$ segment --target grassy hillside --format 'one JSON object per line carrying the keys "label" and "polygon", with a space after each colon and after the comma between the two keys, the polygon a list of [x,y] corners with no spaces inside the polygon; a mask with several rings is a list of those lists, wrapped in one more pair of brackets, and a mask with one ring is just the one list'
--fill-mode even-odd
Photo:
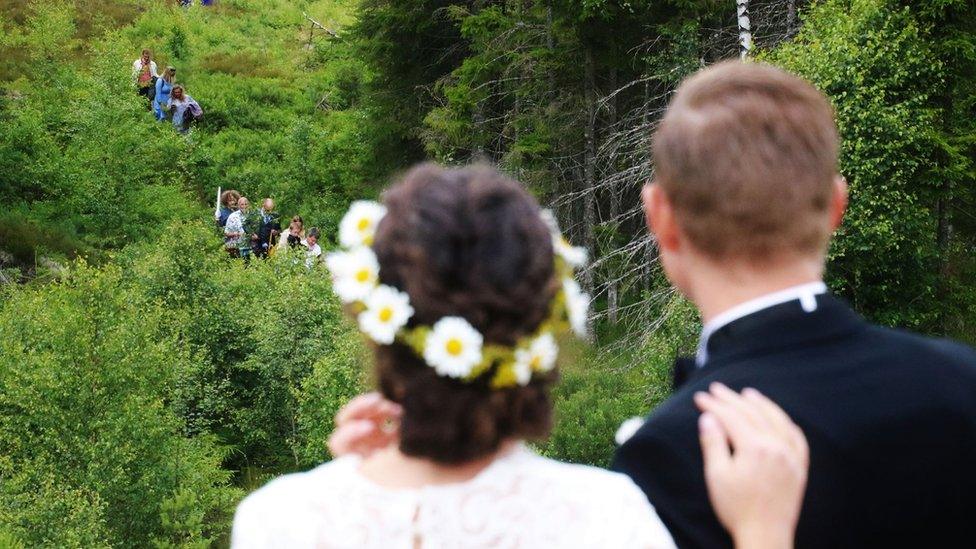
{"label": "grassy hillside", "polygon": [[[350,196],[375,193],[373,164],[364,156],[369,138],[358,103],[360,86],[368,77],[342,36],[354,13],[352,2],[225,1],[208,8],[186,9],[150,1],[113,2],[33,3],[5,0],[0,58],[0,119],[8,130],[0,134],[0,199],[5,204],[3,225],[32,222],[60,235],[57,240],[76,241],[97,249],[114,249],[158,235],[170,222],[205,217],[218,187],[237,189],[252,197],[274,196],[283,214],[303,214],[307,223],[330,230]],[[158,66],[176,66],[177,79],[204,108],[204,119],[188,137],[178,136],[168,124],[157,124],[131,89],[129,67],[144,46],[153,49]],[[82,244],[64,253],[37,242],[28,254],[19,249],[16,258],[51,255],[62,259],[83,252]],[[304,13],[330,27],[338,39],[316,28],[311,38]]]}

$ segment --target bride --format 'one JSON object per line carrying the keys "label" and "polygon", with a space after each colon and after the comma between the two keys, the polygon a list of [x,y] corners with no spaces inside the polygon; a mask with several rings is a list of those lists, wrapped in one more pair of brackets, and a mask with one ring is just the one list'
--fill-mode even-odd
{"label": "bride", "polygon": [[[361,396],[340,413],[338,430],[329,445],[339,457],[310,471],[277,478],[242,501],[235,515],[232,547],[518,548],[559,547],[673,548],[674,542],[644,494],[626,476],[592,467],[562,463],[536,455],[525,442],[545,440],[552,426],[551,386],[557,379],[558,340],[563,331],[585,332],[588,299],[573,279],[574,269],[585,263],[586,251],[568,245],[553,220],[520,185],[486,166],[449,169],[426,163],[411,170],[377,202],[355,202],[340,226],[340,250],[326,258],[335,290],[374,345],[376,378],[382,395]],[[716,513],[741,546],[762,547],[770,540],[792,539],[807,474],[806,446],[801,433],[778,407],[754,391],[742,395],[717,387],[700,425],[710,496]]]}

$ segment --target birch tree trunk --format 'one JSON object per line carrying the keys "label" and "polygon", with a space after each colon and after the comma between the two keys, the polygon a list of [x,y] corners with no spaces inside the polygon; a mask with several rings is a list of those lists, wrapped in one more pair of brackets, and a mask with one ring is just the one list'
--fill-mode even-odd
{"label": "birch tree trunk", "polygon": [[[652,280],[653,266],[657,258],[657,252],[655,239],[652,235],[648,234],[647,243],[645,253],[646,258],[643,267],[643,278],[645,290],[650,290],[652,286]],[[649,128],[651,116],[650,107],[651,96],[650,91],[650,79],[645,79],[643,90],[643,109],[641,113],[641,128]],[[652,150],[652,146],[649,138],[642,148],[644,152],[644,161],[649,166],[653,165]]]}
{"label": "birch tree trunk", "polygon": [[739,33],[740,59],[745,60],[753,48],[753,43],[749,13],[749,0],[736,0],[737,6],[737,17]]}
{"label": "birch tree trunk", "polygon": [[[591,256],[595,258],[596,246],[595,238],[596,216],[596,140],[597,98],[594,60],[591,46],[586,43],[584,57],[584,96],[587,118],[585,127],[584,144],[584,173],[583,214],[584,244]],[[590,295],[594,295],[594,273],[592,267],[583,270],[583,286]],[[588,333],[592,334],[592,315],[588,321]]]}
{"label": "birch tree trunk", "polygon": [[[622,189],[618,185],[616,179],[612,179],[608,189],[609,193],[609,218],[615,228],[615,232],[620,230],[621,202],[621,195]],[[614,324],[618,322],[619,293],[619,277],[614,273],[608,280],[607,297],[607,309],[609,321]],[[608,125],[611,131],[616,131],[618,108],[617,92],[618,88],[618,70],[615,66],[610,73],[610,89],[613,93],[608,105]],[[617,169],[616,164],[613,169]]]}
{"label": "birch tree trunk", "polygon": [[789,39],[795,36],[798,30],[797,19],[797,4],[796,0],[789,0],[787,8],[788,8],[787,15],[787,38]]}

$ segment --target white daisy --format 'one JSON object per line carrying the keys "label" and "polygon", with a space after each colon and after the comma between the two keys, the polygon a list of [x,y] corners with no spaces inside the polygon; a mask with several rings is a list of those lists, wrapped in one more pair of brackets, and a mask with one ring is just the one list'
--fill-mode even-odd
{"label": "white daisy", "polygon": [[541,213],[541,217],[549,229],[551,234],[554,252],[571,266],[577,268],[584,266],[587,262],[588,258],[588,253],[586,248],[572,246],[563,235],[556,218],[552,211],[548,209],[544,209]]}
{"label": "white daisy", "polygon": [[553,236],[553,244],[555,253],[566,261],[571,267],[578,268],[583,266],[587,263],[588,257],[588,253],[585,247],[572,246],[560,233]]}
{"label": "white daisy", "polygon": [[558,347],[554,338],[550,333],[546,332],[534,339],[526,349],[517,349],[515,353],[515,362],[514,369],[517,382],[523,386],[528,384],[533,371],[545,372],[550,371],[554,367],[558,354]]}
{"label": "white daisy", "polygon": [[632,417],[622,422],[615,434],[615,441],[618,445],[622,445],[634,435],[643,425],[645,421],[643,417]]}
{"label": "white daisy", "polygon": [[379,203],[372,201],[359,200],[352,203],[349,210],[340,222],[339,231],[339,240],[342,247],[351,248],[362,246],[371,246],[375,235],[376,227],[387,211],[386,207]]}
{"label": "white daisy", "polygon": [[470,374],[475,367],[482,361],[483,336],[468,323],[463,317],[444,317],[435,323],[425,341],[423,356],[426,362],[440,375],[455,378],[463,378]]}
{"label": "white daisy", "polygon": [[566,278],[563,282],[563,286],[566,303],[567,312],[571,326],[576,335],[582,338],[587,337],[587,324],[590,299],[588,295],[583,293],[578,283],[574,279]]}
{"label": "white daisy", "polygon": [[398,330],[404,326],[413,314],[414,310],[409,303],[409,296],[405,293],[387,285],[380,285],[373,290],[365,300],[366,310],[357,315],[360,329],[378,343],[388,345],[392,343]]}
{"label": "white daisy", "polygon": [[546,224],[552,234],[561,234],[561,231],[554,213],[549,209],[543,209],[540,213],[543,220]]}
{"label": "white daisy", "polygon": [[366,247],[361,247],[345,252],[334,252],[326,255],[326,264],[332,276],[334,291],[343,303],[350,303],[365,300],[377,285],[379,268],[378,262],[372,250]]}

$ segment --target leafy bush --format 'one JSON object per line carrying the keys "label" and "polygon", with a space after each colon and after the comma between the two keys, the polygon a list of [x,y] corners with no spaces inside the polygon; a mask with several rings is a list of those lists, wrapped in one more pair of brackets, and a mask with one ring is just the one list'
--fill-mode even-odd
{"label": "leafy bush", "polygon": [[[229,486],[230,473],[220,468],[223,454],[211,436],[184,437],[184,423],[168,406],[183,364],[194,360],[177,339],[163,330],[165,311],[150,304],[136,302],[124,288],[122,273],[116,268],[95,269],[79,264],[64,281],[16,293],[0,306],[0,438],[0,522],[5,530],[30,546],[147,546],[155,542],[207,541],[226,528],[237,491]],[[185,492],[195,494],[192,502],[183,501]]]}
{"label": "leafy bush", "polygon": [[332,373],[320,371],[334,366],[347,381],[344,389],[335,393],[343,401],[363,387],[358,377],[350,377],[353,366],[348,358],[360,343],[357,336],[349,330],[324,270],[308,271],[301,259],[285,251],[266,261],[254,260],[249,265],[227,258],[212,230],[197,222],[172,226],[156,244],[130,248],[119,258],[126,267],[126,280],[137,302],[161,306],[166,312],[162,326],[196,359],[181,370],[171,406],[186,420],[189,433],[212,433],[233,450],[225,465],[236,472],[249,468],[274,471],[293,470],[310,462],[302,457],[308,444],[324,444],[324,440],[309,441],[303,429],[319,436],[324,432],[302,415],[307,413],[329,424],[332,415],[320,416],[323,410],[335,409],[335,404],[314,412],[301,406],[312,398],[303,387],[317,376],[319,386]]}
{"label": "leafy bush", "polygon": [[0,198],[11,207],[28,213],[36,222],[57,227],[59,232],[80,236],[98,247],[118,247],[126,243],[154,236],[171,220],[192,217],[201,211],[184,197],[181,173],[176,169],[184,144],[170,128],[152,122],[144,102],[132,92],[129,71],[125,45],[110,34],[93,48],[93,60],[85,70],[74,69],[61,45],[73,35],[73,12],[69,7],[57,4],[35,11],[21,40],[31,56],[30,85],[18,100],[3,103],[0,120],[6,130],[0,133]]}
{"label": "leafy bush", "polygon": [[798,38],[772,53],[769,59],[811,80],[833,100],[842,137],[841,170],[850,184],[850,208],[830,252],[829,284],[876,321],[895,326],[934,329],[941,305],[936,296],[939,274],[939,251],[937,247],[935,206],[940,182],[939,165],[944,163],[945,147],[933,129],[937,117],[931,102],[944,83],[942,69],[908,9],[899,9],[887,0],[828,0],[814,5],[808,13]]}
{"label": "leafy bush", "polygon": [[630,417],[646,415],[670,394],[672,365],[676,356],[691,354],[695,348],[698,324],[693,306],[675,293],[659,309],[663,323],[646,340],[621,347],[585,348],[577,346],[562,350],[560,361],[561,378],[554,390],[555,422],[552,437],[540,447],[544,455],[560,460],[609,467],[615,449],[614,435],[621,423]]}
{"label": "leafy bush", "polygon": [[298,396],[298,430],[294,445],[299,464],[302,468],[313,466],[332,458],[326,448],[325,443],[334,428],[334,418],[339,409],[353,397],[363,392],[371,358],[357,336],[341,338],[331,352],[314,363],[311,374],[303,380]]}

